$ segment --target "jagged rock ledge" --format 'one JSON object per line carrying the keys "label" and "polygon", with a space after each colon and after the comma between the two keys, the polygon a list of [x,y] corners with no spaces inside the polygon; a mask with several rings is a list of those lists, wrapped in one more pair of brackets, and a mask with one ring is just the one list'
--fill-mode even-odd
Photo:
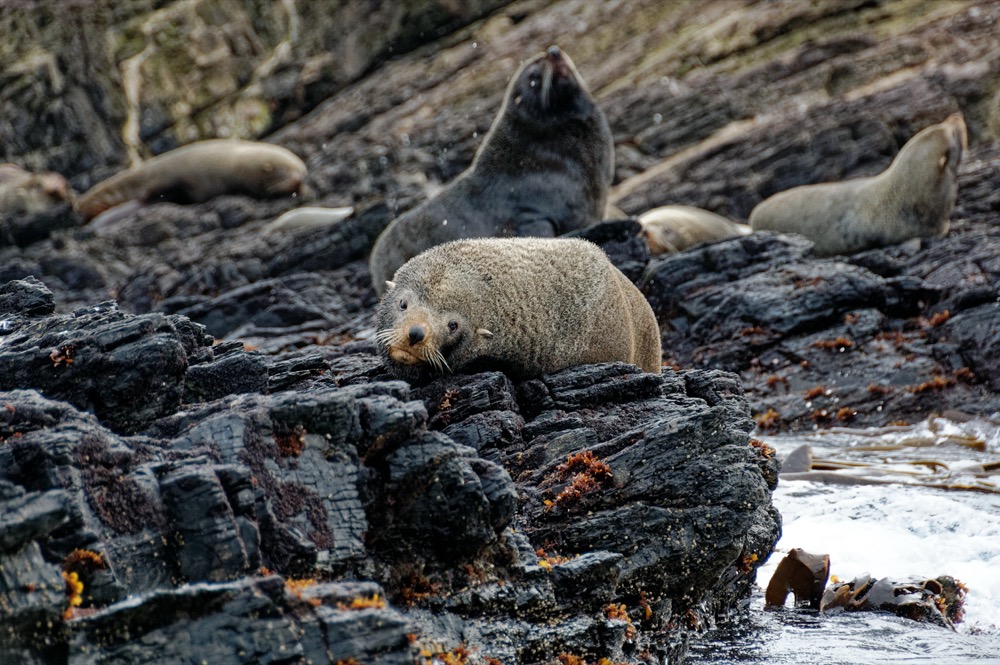
{"label": "jagged rock ledge", "polygon": [[310,363],[276,360],[233,343],[213,345],[201,326],[180,315],[127,315],[110,302],[63,315],[53,314],[52,296],[39,281],[23,280],[0,287],[0,537],[0,659],[25,663],[187,661],[195,657],[212,662],[413,662],[420,652],[470,649],[483,661],[541,663],[562,652],[616,661],[681,656],[688,638],[741,606],[780,532],[780,517],[770,502],[778,464],[749,439],[753,422],[736,376],[711,369],[648,375],[624,364],[583,366],[516,384],[500,373],[449,376],[419,388],[385,378],[369,346],[354,343],[340,359]]}

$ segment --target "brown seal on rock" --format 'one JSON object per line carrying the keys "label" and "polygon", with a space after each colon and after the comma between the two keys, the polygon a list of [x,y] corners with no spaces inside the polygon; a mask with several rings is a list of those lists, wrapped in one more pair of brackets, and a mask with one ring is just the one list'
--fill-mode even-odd
{"label": "brown seal on rock", "polygon": [[97,184],[80,197],[75,208],[86,221],[116,206],[132,201],[147,203],[166,201],[186,204],[199,203],[224,194],[242,194],[259,198],[269,198],[299,192],[307,173],[304,162],[290,151],[274,144],[230,139],[216,139],[196,142],[157,156]]}
{"label": "brown seal on rock", "polygon": [[443,189],[438,195],[394,220],[378,238],[371,253],[370,267],[374,288],[381,295],[384,285],[401,265],[424,250],[454,239],[499,236],[555,236],[602,221],[613,172],[613,141],[609,126],[568,56],[554,46],[524,64],[513,77],[507,89],[504,104],[469,169]]}
{"label": "brown seal on rock", "polygon": [[648,373],[661,372],[660,333],[652,309],[638,289],[611,262],[598,246],[580,239],[490,238],[448,242],[422,253],[402,266],[377,307],[377,345],[393,375],[410,380],[471,368],[498,368],[519,379],[583,364],[619,361],[635,364]]}
{"label": "brown seal on rock", "polygon": [[651,255],[676,253],[698,244],[715,242],[752,233],[750,226],[736,223],[715,213],[695,207],[683,205],[669,205],[652,209],[638,216],[638,220],[642,227],[642,234],[646,239]]}
{"label": "brown seal on rock", "polygon": [[0,168],[0,219],[17,216],[31,215],[46,211],[58,205],[71,201],[72,195],[66,179],[60,174],[53,172],[34,173],[26,170],[12,163],[1,163]]}
{"label": "brown seal on rock", "polygon": [[757,205],[751,213],[749,221],[753,229],[799,233],[814,242],[816,254],[822,256],[845,254],[901,242],[913,238],[946,234],[957,193],[957,173],[962,153],[967,145],[966,127],[961,113],[954,113],[941,123],[924,129],[906,143],[887,170],[876,176],[835,183],[827,183],[798,187],[776,194]]}

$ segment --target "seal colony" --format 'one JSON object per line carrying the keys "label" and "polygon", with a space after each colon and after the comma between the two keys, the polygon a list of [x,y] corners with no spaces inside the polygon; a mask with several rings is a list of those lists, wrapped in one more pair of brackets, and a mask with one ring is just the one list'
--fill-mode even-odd
{"label": "seal colony", "polygon": [[613,140],[607,121],[567,55],[554,46],[523,64],[510,81],[501,110],[476,155],[472,165],[433,198],[394,220],[377,239],[370,256],[370,270],[375,291],[381,295],[386,283],[401,265],[427,248],[455,239],[497,236],[555,236],[602,221],[614,168]]}
{"label": "seal colony", "polygon": [[963,150],[967,147],[966,125],[961,113],[954,113],[941,123],[925,128],[906,143],[886,171],[876,176],[835,183],[827,183],[798,187],[776,194],[757,205],[748,219],[753,229],[798,233],[813,241],[818,256],[845,254],[897,243],[916,237],[928,237],[947,233],[957,194],[957,173]]}
{"label": "seal colony", "polygon": [[304,162],[290,151],[274,144],[230,139],[214,139],[196,142],[154,157],[95,185],[78,199],[76,210],[87,221],[119,205],[133,201],[143,204],[165,201],[188,204],[200,203],[224,194],[243,194],[259,198],[271,198],[298,192],[304,183],[307,171]]}
{"label": "seal colony", "polygon": [[411,381],[450,371],[495,368],[521,379],[583,364],[620,361],[634,364],[651,373],[661,372],[660,333],[649,302],[594,243],[578,239],[493,238],[455,241],[434,247],[407,262],[398,271],[376,309],[377,332],[375,338],[380,353],[393,375]]}

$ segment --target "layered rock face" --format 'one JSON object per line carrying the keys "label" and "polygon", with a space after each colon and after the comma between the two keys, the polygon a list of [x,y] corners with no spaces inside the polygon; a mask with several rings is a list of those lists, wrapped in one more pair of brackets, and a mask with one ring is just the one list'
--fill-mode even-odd
{"label": "layered rock face", "polygon": [[[405,663],[434,644],[471,649],[506,662],[543,662],[557,652],[621,659],[646,653],[675,657],[683,652],[685,635],[737,607],[778,537],[780,519],[770,501],[778,470],[766,447],[750,445],[752,420],[735,376],[706,370],[652,375],[622,364],[585,366],[515,384],[501,373],[449,376],[415,390],[403,382],[379,380],[383,370],[368,346],[306,369],[229,344],[213,345],[201,326],[180,315],[128,315],[110,303],[63,315],[52,314],[51,294],[35,279],[4,286],[5,334],[0,352],[0,487],[3,491],[2,564],[4,657],[28,662],[181,661],[210,654],[215,662],[249,662],[281,652],[293,661],[334,662],[348,658]],[[342,372],[361,366],[374,376]]]}

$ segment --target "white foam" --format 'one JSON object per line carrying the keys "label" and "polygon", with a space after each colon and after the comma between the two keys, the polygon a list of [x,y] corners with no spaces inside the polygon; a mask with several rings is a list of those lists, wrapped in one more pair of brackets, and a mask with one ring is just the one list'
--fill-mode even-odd
{"label": "white foam", "polygon": [[798,547],[815,554],[830,554],[831,574],[847,581],[868,572],[874,577],[907,578],[912,577],[929,578],[949,574],[968,586],[965,621],[956,627],[963,632],[976,630],[1000,635],[1000,496],[995,495],[907,486],[831,485],[798,481],[780,481],[773,499],[783,518],[783,534],[776,551],[758,573],[758,584],[765,589],[778,562],[790,549]]}

